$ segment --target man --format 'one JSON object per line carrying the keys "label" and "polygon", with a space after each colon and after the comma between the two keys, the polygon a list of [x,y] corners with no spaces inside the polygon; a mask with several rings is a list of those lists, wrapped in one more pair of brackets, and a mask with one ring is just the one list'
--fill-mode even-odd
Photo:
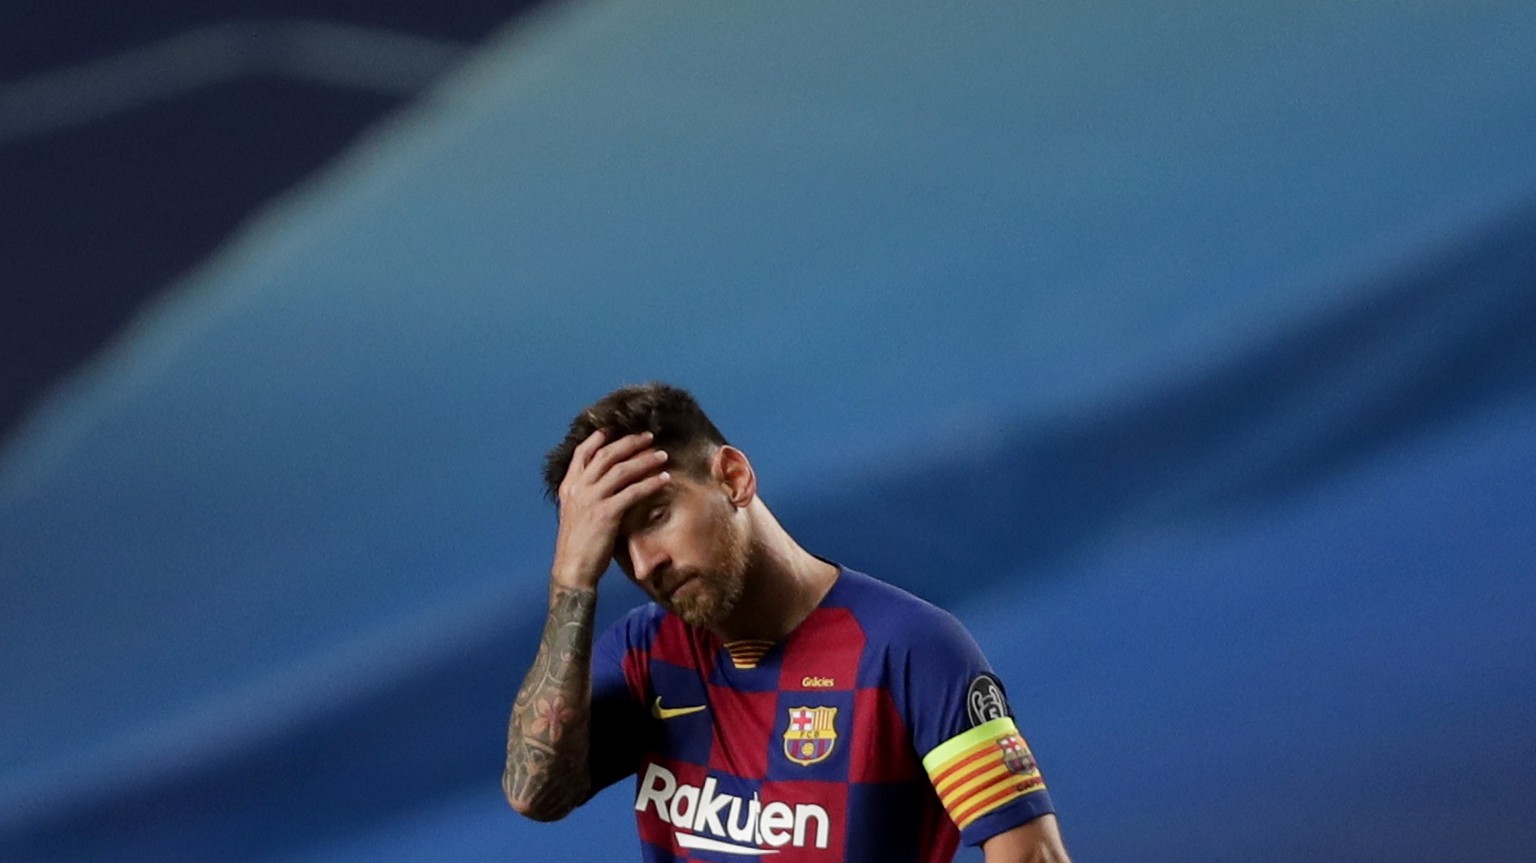
{"label": "man", "polygon": [[[952,616],[892,586],[814,556],[797,544],[758,497],[756,476],[745,454],[730,445],[687,392],[661,383],[618,389],[582,412],[546,460],[545,482],[560,511],[548,613],[540,649],[511,713],[503,788],[514,810],[538,820],[556,820],[622,776],[637,774],[635,810],[646,861],[771,857],[776,861],[948,861],[960,840],[983,846],[986,861],[1067,861],[1046,789],[1003,693],[972,639]],[[654,601],[632,612],[593,643],[597,583],[611,560]]]}

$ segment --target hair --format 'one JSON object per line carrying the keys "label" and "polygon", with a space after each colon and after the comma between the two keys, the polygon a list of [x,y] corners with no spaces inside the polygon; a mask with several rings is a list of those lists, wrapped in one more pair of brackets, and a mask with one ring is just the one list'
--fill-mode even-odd
{"label": "hair", "polygon": [[543,474],[547,499],[556,502],[559,488],[569,469],[576,447],[598,430],[603,430],[609,442],[627,435],[649,431],[655,436],[651,446],[667,451],[669,466],[701,478],[707,471],[707,459],[716,447],[727,445],[727,441],[688,391],[660,382],[650,383],[626,386],[611,392],[580,412],[572,421],[565,438],[546,455]]}

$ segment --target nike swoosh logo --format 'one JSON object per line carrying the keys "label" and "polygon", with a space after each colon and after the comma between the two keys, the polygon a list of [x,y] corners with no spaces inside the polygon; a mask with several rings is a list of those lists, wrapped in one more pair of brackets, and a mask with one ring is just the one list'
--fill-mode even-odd
{"label": "nike swoosh logo", "polygon": [[652,707],[652,713],[656,718],[665,720],[682,716],[706,710],[706,705],[701,705],[677,708],[663,708],[661,702],[661,696],[657,696]]}

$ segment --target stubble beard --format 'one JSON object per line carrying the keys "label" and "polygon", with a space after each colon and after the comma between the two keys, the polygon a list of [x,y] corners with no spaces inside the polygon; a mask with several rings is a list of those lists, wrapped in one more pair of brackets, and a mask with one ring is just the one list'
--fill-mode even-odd
{"label": "stubble beard", "polygon": [[726,619],[736,609],[744,593],[746,576],[750,558],[750,544],[746,536],[731,523],[728,515],[722,515],[711,534],[717,538],[708,568],[682,573],[691,577],[681,592],[671,597],[671,610],[689,625],[703,628]]}

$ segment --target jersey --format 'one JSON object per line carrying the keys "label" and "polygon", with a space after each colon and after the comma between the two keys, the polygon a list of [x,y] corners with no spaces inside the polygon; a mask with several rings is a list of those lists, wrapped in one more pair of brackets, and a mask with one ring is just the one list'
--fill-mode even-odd
{"label": "jersey", "polygon": [[1039,769],[1016,725],[1002,688],[974,641],[952,615],[892,585],[842,567],[833,587],[806,620],[780,642],[722,642],[713,633],[689,626],[653,603],[635,609],[604,633],[593,648],[591,768],[593,792],[631,774],[636,776],[634,808],[644,859],[650,863],[690,860],[736,861],[770,854],[774,863],[937,863],[951,860],[960,840],[972,845],[1054,810]]}

